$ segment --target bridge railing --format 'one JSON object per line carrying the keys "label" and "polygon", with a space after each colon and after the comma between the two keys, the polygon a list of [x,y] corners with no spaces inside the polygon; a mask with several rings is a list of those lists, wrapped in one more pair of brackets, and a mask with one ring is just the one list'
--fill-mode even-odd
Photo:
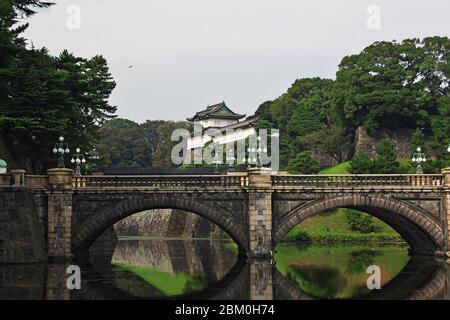
{"label": "bridge railing", "polygon": [[137,188],[141,187],[156,188],[201,188],[216,187],[231,188],[243,187],[247,185],[247,177],[245,176],[208,175],[194,176],[190,175],[181,175],[177,176],[171,175],[158,175],[144,176],[140,175],[134,176],[112,176],[101,175],[97,176],[84,176],[74,177],[73,182],[73,188],[101,188],[105,187],[116,188]]}
{"label": "bridge railing", "polygon": [[331,187],[363,187],[367,186],[372,187],[431,187],[442,186],[444,182],[443,176],[439,174],[407,175],[385,174],[355,175],[337,174],[335,175],[276,175],[272,176],[272,185],[275,187]]}
{"label": "bridge railing", "polygon": [[32,189],[48,189],[48,176],[44,175],[24,175],[19,181],[15,181],[14,174],[10,173],[5,174],[0,174],[0,187],[9,187],[13,186],[18,187],[26,187]]}
{"label": "bridge railing", "polygon": [[11,175],[9,174],[0,174],[0,187],[7,187],[11,186],[12,181],[11,179]]}
{"label": "bridge railing", "polygon": [[44,175],[26,175],[25,178],[25,183],[26,187],[33,189],[47,189],[49,184],[49,181],[48,176]]}
{"label": "bridge railing", "polygon": [[[444,175],[436,174],[411,175],[391,174],[352,175],[348,174],[324,175],[298,175],[280,174],[271,176],[272,182],[272,186],[276,188],[291,187],[307,187],[322,188],[351,187],[403,187],[432,188],[444,186]],[[90,176],[81,176],[73,178],[73,188],[96,188],[109,187],[113,188],[140,187],[169,188],[205,188],[209,187],[240,188],[248,186],[249,181],[247,174],[239,174],[235,175],[153,175],[145,176],[141,175],[131,176],[96,175]],[[48,189],[49,185],[48,175],[26,175],[24,185],[29,188],[34,189]],[[11,174],[0,174],[0,187],[10,187],[13,183]]]}

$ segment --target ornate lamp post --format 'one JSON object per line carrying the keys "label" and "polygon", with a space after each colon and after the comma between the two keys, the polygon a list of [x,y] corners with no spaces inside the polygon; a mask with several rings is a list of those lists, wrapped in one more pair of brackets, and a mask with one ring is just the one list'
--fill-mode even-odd
{"label": "ornate lamp post", "polygon": [[60,168],[64,168],[65,167],[64,160],[64,154],[70,152],[70,150],[67,143],[64,143],[64,137],[62,136],[59,137],[59,142],[55,143],[55,145],[53,149],[53,153],[55,154],[59,154],[58,166],[56,167]]}
{"label": "ornate lamp post", "polygon": [[252,146],[247,149],[248,153],[248,159],[244,158],[243,161],[245,164],[246,160],[249,165],[249,168],[251,165],[255,165],[261,168],[262,164],[262,156],[267,153],[267,149],[266,146],[262,145],[262,141],[261,143],[262,138],[259,136],[257,138],[257,145]]}
{"label": "ornate lamp post", "polygon": [[213,154],[212,164],[214,164],[215,169],[216,173],[218,171],[218,167],[221,163],[222,164],[221,156],[224,156],[218,153],[220,152],[217,152],[216,148],[219,144],[218,142],[214,142],[213,147],[214,145],[214,156]]}
{"label": "ornate lamp post", "polygon": [[86,160],[83,154],[79,153],[81,152],[80,148],[77,148],[76,150],[76,154],[73,154],[71,161],[71,163],[76,163],[76,167],[75,174],[76,176],[80,176],[81,174],[81,166],[79,165],[86,163]]}
{"label": "ornate lamp post", "polygon": [[424,153],[422,151],[420,147],[418,147],[413,155],[412,159],[412,162],[417,163],[416,175],[417,174],[423,174],[421,163],[426,162],[427,160]]}
{"label": "ornate lamp post", "polygon": [[97,165],[95,162],[95,161],[100,159],[100,157],[98,151],[94,147],[90,152],[86,153],[88,159],[92,160],[92,165],[89,166],[89,170],[91,173],[97,171]]}
{"label": "ornate lamp post", "polygon": [[262,144],[262,140],[261,136],[258,136],[257,139],[258,143],[258,147],[257,151],[258,157],[257,156],[258,162],[257,166],[262,167],[262,156],[266,154],[267,154],[267,147]]}
{"label": "ornate lamp post", "polygon": [[234,150],[235,149],[231,148],[228,151],[229,157],[228,155],[226,159],[230,166],[231,167],[235,166],[234,165],[234,162],[236,159],[234,155]]}
{"label": "ornate lamp post", "polygon": [[254,146],[247,148],[248,155],[247,160],[245,157],[244,159],[244,163],[247,162],[249,168],[257,162],[256,155],[256,148]]}

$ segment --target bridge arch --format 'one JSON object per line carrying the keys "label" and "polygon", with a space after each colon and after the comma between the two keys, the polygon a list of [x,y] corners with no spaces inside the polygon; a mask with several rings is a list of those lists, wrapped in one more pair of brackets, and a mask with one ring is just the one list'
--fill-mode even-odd
{"label": "bridge arch", "polygon": [[444,234],[439,223],[430,217],[425,210],[407,203],[381,196],[372,197],[368,196],[353,195],[337,197],[327,198],[312,202],[295,209],[284,217],[276,224],[274,236],[273,240],[275,245],[281,242],[287,233],[295,226],[310,217],[322,212],[340,208],[349,208],[358,209],[378,218],[388,224],[400,234],[409,245],[412,252],[419,254],[433,254],[444,247],[445,241]]}
{"label": "bridge arch", "polygon": [[86,254],[88,250],[99,236],[106,230],[122,219],[139,212],[155,209],[177,209],[190,212],[201,216],[216,224],[226,232],[236,243],[239,247],[240,251],[247,251],[248,240],[244,225],[238,221],[236,217],[221,207],[212,205],[208,203],[194,199],[187,195],[179,194],[162,194],[149,194],[137,196],[131,196],[111,206],[107,206],[98,210],[79,227],[73,237],[72,248],[75,255],[81,256]]}

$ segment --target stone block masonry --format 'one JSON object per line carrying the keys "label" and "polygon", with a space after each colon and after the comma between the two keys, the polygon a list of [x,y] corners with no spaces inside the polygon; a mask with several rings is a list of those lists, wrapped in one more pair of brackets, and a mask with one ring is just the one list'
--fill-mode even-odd
{"label": "stone block masonry", "polygon": [[50,189],[47,193],[48,202],[47,225],[48,230],[47,235],[47,253],[48,257],[55,260],[70,259],[72,256],[72,206],[73,196],[72,185],[73,169],[52,169],[48,170]]}
{"label": "stone block masonry", "polygon": [[33,193],[25,188],[2,188],[0,192],[0,264],[5,263],[23,263],[44,261],[46,260],[44,240],[42,236],[41,229],[33,200]]}
{"label": "stone block masonry", "polygon": [[177,237],[186,238],[190,237],[207,238],[218,238],[223,237],[221,230],[218,226],[201,217],[197,214],[174,209],[155,209],[134,214],[116,223],[115,228],[117,235],[124,236],[141,236],[164,237]]}
{"label": "stone block masonry", "polygon": [[272,201],[271,180],[271,176],[265,173],[263,168],[252,168],[249,173],[248,217],[249,237],[249,250],[246,256],[253,258],[265,258],[272,257],[273,253],[272,242]]}
{"label": "stone block masonry", "polygon": [[70,258],[71,254],[71,244],[72,212],[72,191],[53,191],[48,194],[48,225],[47,244],[48,256],[56,259],[61,258]]}
{"label": "stone block masonry", "polygon": [[355,139],[354,154],[364,153],[370,157],[376,157],[377,155],[376,148],[383,138],[387,138],[391,140],[393,144],[398,158],[404,158],[408,159],[412,156],[411,151],[411,138],[414,133],[415,129],[399,128],[395,128],[395,130],[388,128],[380,128],[376,134],[370,134],[366,128],[360,125],[355,132]]}

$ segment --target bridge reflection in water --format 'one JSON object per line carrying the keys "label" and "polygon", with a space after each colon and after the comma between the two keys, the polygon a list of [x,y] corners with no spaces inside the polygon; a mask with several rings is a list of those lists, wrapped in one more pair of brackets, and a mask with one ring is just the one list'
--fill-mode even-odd
{"label": "bridge reflection in water", "polygon": [[[311,246],[285,245],[279,246],[275,257],[276,263],[265,260],[238,260],[236,248],[229,242],[200,240],[119,240],[113,257],[78,262],[82,272],[82,290],[69,290],[66,286],[66,265],[50,264],[28,265],[0,265],[0,299],[269,299],[301,300],[327,298],[350,299],[450,299],[450,266],[433,259],[407,256],[406,249],[402,247],[336,246]],[[382,272],[382,290],[368,290],[365,285],[367,277],[366,267],[373,264],[379,265]]]}

